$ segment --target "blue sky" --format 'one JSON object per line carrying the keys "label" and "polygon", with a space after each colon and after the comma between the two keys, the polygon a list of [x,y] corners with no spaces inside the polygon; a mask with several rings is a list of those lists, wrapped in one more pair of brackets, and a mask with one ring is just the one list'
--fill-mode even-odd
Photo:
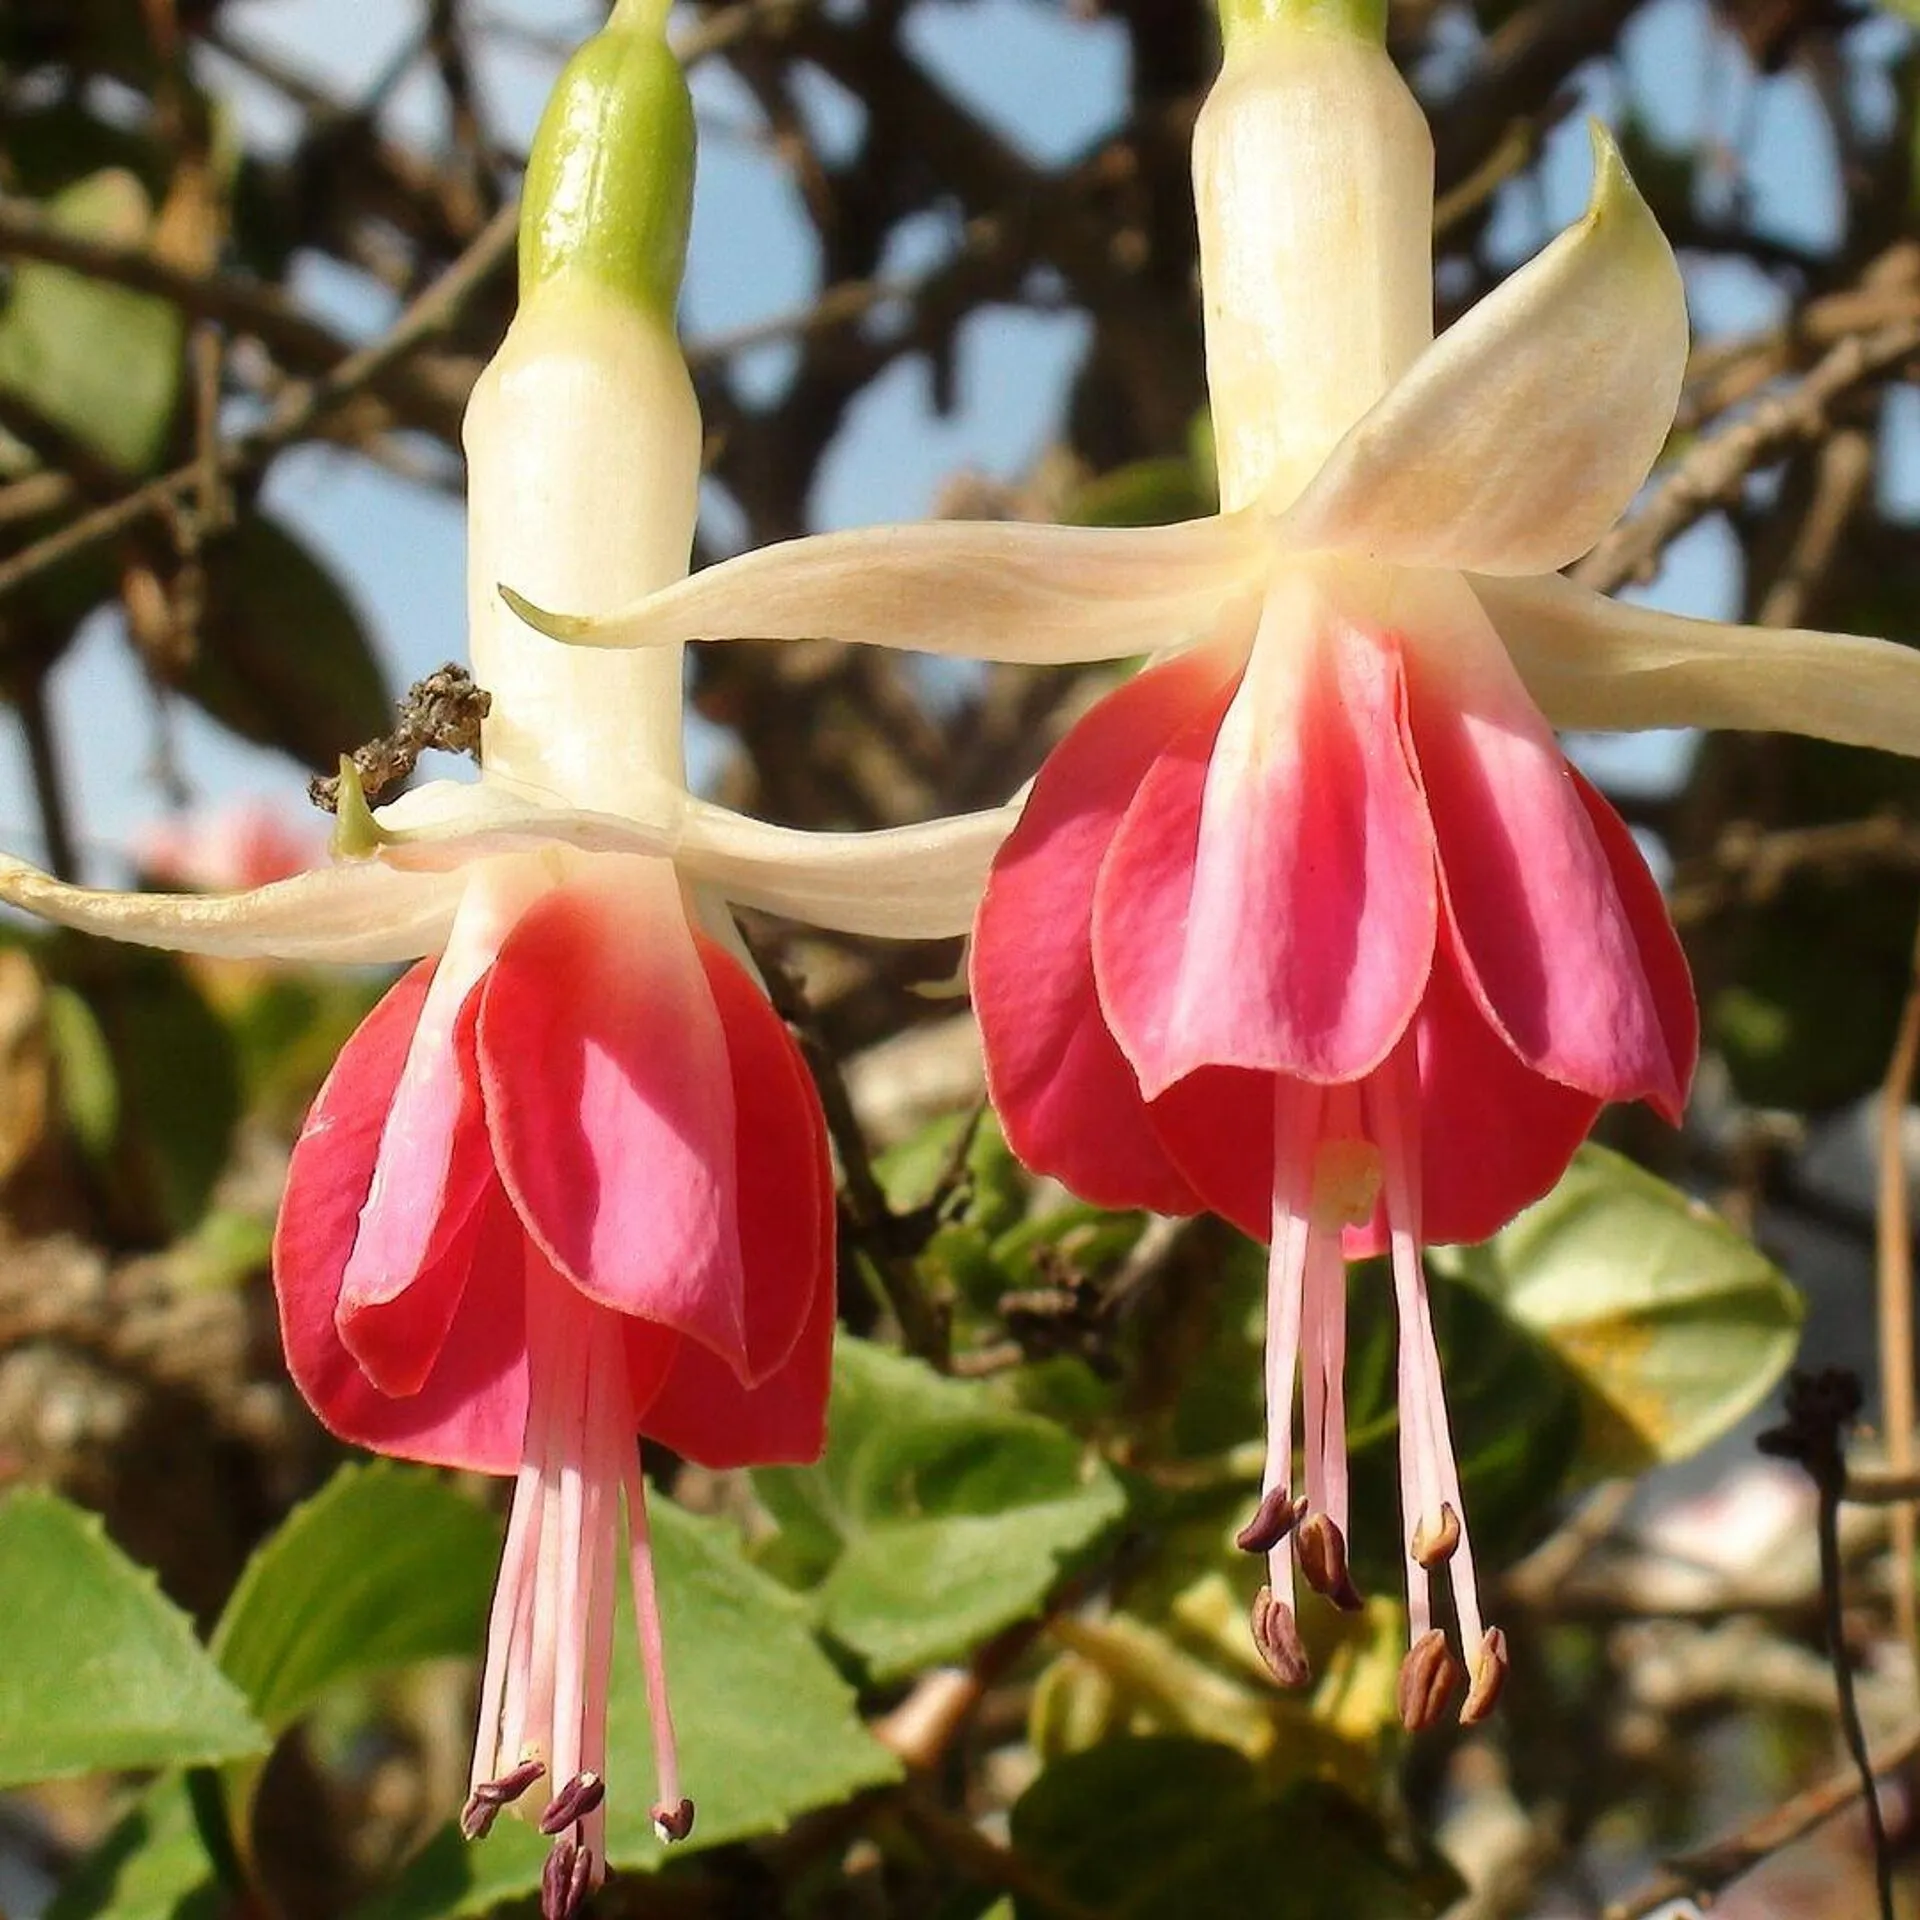
{"label": "blue sky", "polygon": [[[1013,479],[1052,440],[1085,327],[1077,317],[997,310],[975,318],[962,333],[956,413],[935,419],[924,365],[900,361],[863,397],[822,466],[814,504],[816,525],[841,526],[926,512],[944,480],[962,468]],[[1698,0],[1655,0],[1628,35],[1622,82],[1597,66],[1585,78],[1591,108],[1613,118],[1630,95],[1656,131],[1683,140],[1703,126],[1729,135],[1757,87],[1751,180],[1773,233],[1809,245],[1830,234],[1841,189],[1813,93],[1796,74],[1758,81]],[[332,563],[376,633],[397,685],[464,651],[459,508],[333,451],[312,448],[283,460],[267,497]],[[1126,39],[1111,22],[1078,19],[1047,0],[979,0],[912,14],[915,43],[948,85],[1007,137],[1041,160],[1075,153],[1116,121],[1124,102]],[[817,291],[818,263],[785,173],[766,151],[752,98],[715,64],[695,76],[704,139],[683,325],[691,340],[794,312]],[[98,619],[58,672],[52,698],[68,746],[79,833],[94,878],[118,878],[126,840],[159,810],[147,700],[110,618]],[[229,15],[246,37],[351,98],[385,70],[416,28],[415,7],[341,7],[336,0],[250,0]],[[1494,242],[1516,261],[1581,210],[1587,182],[1587,143],[1577,115],[1554,134],[1541,190],[1508,190],[1500,207]],[[181,755],[208,801],[255,793],[297,801],[305,776],[277,757],[239,745],[182,706],[175,715]],[[1688,611],[1726,614],[1738,590],[1727,532],[1709,522],[1679,544],[1657,596]],[[488,106],[504,137],[528,137],[553,70],[552,57],[501,34],[481,73]],[[1771,318],[1771,293],[1742,270],[1691,274],[1696,324],[1703,333],[1750,327]],[[301,273],[300,291],[345,331],[367,335],[392,316],[385,299],[353,276],[316,262]],[[32,853],[38,838],[18,740],[0,752],[0,842]],[[490,17],[565,40],[589,30],[593,12],[569,0],[495,0]],[[1671,777],[1683,742],[1616,743],[1600,757],[1605,770],[1648,781]],[[958,237],[932,215],[903,236],[885,270],[911,274],[937,262]],[[858,108],[822,79],[806,100],[822,145],[832,153],[856,131]],[[259,86],[241,85],[234,96],[252,137],[283,143],[293,131],[286,109]],[[434,87],[423,75],[395,93],[395,125],[425,139],[436,132]],[[1886,485],[1903,506],[1920,506],[1920,425],[1910,419]],[[755,354],[749,377],[777,388],[791,351],[775,344]],[[1855,84],[1873,98],[1872,61],[1861,60]]]}

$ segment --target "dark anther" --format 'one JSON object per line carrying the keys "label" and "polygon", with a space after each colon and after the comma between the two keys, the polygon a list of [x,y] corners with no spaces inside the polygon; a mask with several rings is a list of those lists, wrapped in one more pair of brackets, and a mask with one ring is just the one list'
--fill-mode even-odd
{"label": "dark anther", "polygon": [[1344,1611],[1358,1611],[1365,1603],[1350,1575],[1345,1537],[1329,1515],[1316,1512],[1300,1522],[1294,1533],[1294,1547],[1304,1579],[1318,1592]]}
{"label": "dark anther", "polygon": [[691,1799],[683,1798],[675,1803],[658,1802],[651,1808],[651,1816],[655,1832],[665,1845],[685,1840],[692,1831],[695,1815],[694,1805]]}
{"label": "dark anther", "polygon": [[543,1920],[576,1920],[593,1886],[593,1858],[590,1852],[569,1839],[561,1839],[549,1855],[542,1874],[541,1909]]}
{"label": "dark anther", "polygon": [[1257,1646],[1276,1682],[1283,1687],[1294,1688],[1305,1685],[1310,1677],[1310,1667],[1299,1635],[1292,1608],[1274,1594],[1270,1587],[1262,1586],[1255,1597],[1251,1612],[1251,1629]]}
{"label": "dark anther", "polygon": [[1402,1663],[1398,1684],[1397,1703],[1401,1721],[1409,1732],[1421,1732],[1438,1722],[1460,1682],[1460,1669],[1440,1629],[1431,1629],[1416,1640]]}
{"label": "dark anther", "polygon": [[545,1774],[543,1763],[529,1759],[497,1779],[474,1787],[458,1818],[462,1833],[469,1841],[484,1838],[502,1809],[518,1799]]}
{"label": "dark anther", "polygon": [[605,1799],[605,1783],[598,1774],[588,1771],[576,1775],[550,1802],[539,1822],[540,1830],[550,1836],[559,1834],[594,1812]]}
{"label": "dark anther", "polygon": [[1275,1486],[1263,1496],[1253,1516],[1236,1536],[1236,1544],[1241,1550],[1254,1554],[1268,1554],[1291,1533],[1307,1510],[1305,1498],[1295,1500],[1284,1486]]}
{"label": "dark anther", "polygon": [[1474,1661],[1467,1697],[1460,1714],[1462,1724],[1475,1724],[1492,1712],[1502,1692],[1509,1668],[1509,1661],[1504,1633],[1497,1626],[1486,1630]]}
{"label": "dark anther", "polygon": [[1411,1555],[1422,1568],[1431,1571],[1450,1560],[1460,1543],[1462,1530],[1458,1514],[1451,1504],[1442,1502],[1438,1523],[1430,1527],[1424,1515],[1416,1525],[1411,1540]]}

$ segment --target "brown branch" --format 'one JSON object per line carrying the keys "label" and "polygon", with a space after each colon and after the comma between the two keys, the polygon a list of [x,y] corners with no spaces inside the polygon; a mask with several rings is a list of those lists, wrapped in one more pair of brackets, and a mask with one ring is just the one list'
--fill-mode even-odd
{"label": "brown branch", "polygon": [[[230,481],[250,474],[285,447],[313,433],[336,410],[369,389],[418,350],[450,329],[474,294],[510,257],[517,232],[517,208],[506,207],[496,214],[472,245],[378,340],[353,353],[322,377],[291,389],[262,426],[223,444],[219,456],[220,477]],[[196,458],[41,539],[0,564],[0,601],[50,569],[152,518],[179,510],[206,485],[206,462]]]}
{"label": "brown branch", "polygon": [[[429,749],[479,756],[482,723],[491,707],[491,695],[475,685],[466,669],[450,662],[413,685],[400,703],[398,724],[392,733],[358,747],[351,756],[366,798],[376,799],[412,773],[421,755]],[[338,775],[311,779],[307,792],[314,805],[329,813],[338,812],[340,780]]]}
{"label": "brown branch", "polygon": [[[1920,1063],[1920,934],[1917,930],[1907,992],[1881,1092],[1878,1138],[1876,1245],[1876,1291],[1881,1392],[1889,1474],[1911,1475],[1915,1466],[1914,1318],[1912,1240],[1905,1144],[1905,1121]],[[1920,1610],[1916,1606],[1914,1555],[1920,1531],[1912,1505],[1895,1502],[1890,1513],[1892,1579],[1897,1629],[1909,1656],[1920,1662]]]}
{"label": "brown branch", "polygon": [[1827,431],[1829,408],[1848,392],[1898,368],[1920,351],[1920,319],[1908,318],[1867,334],[1848,335],[1810,371],[1782,392],[1761,401],[1739,423],[1700,441],[1684,455],[1640,511],[1609,533],[1571,573],[1578,582],[1603,593],[1651,575],[1667,545],[1711,509],[1735,497],[1751,472],[1795,443],[1818,439]]}
{"label": "brown branch", "polygon": [[[1864,1788],[1858,1771],[1846,1767],[1702,1848],[1670,1859],[1647,1884],[1605,1910],[1605,1920],[1645,1920],[1675,1902],[1690,1901],[1703,1905],[1741,1877],[1817,1828],[1862,1797]],[[1874,1778],[1884,1778],[1920,1754],[1920,1722],[1878,1747],[1870,1759]]]}

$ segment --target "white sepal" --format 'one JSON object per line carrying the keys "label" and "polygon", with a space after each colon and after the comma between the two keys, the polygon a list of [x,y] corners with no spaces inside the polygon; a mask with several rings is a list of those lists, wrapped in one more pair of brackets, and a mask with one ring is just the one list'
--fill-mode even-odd
{"label": "white sepal", "polygon": [[1471,582],[1538,705],[1558,727],[1591,730],[1697,727],[1779,731],[1911,755],[1920,754],[1920,650],[1869,637],[1726,624],[1668,614],[1606,598],[1554,575],[1522,580],[1476,578]]}
{"label": "white sepal", "polygon": [[1595,124],[1595,189],[1586,215],[1449,329],[1347,435],[1279,526],[1281,541],[1298,550],[1339,550],[1393,563],[1510,575],[1549,572],[1585,553],[1620,517],[1658,456],[1673,418],[1689,349],[1684,289],[1670,247],[1627,173],[1609,136]]}
{"label": "white sepal", "polygon": [[1067,528],[1023,523],[938,522],[858,530],[781,543],[726,561],[600,620],[530,603],[507,581],[503,594],[523,619],[550,637],[590,647],[640,648],[697,639],[833,639],[1010,662],[1066,665],[1152,653],[1202,637],[1234,598],[1257,593],[1267,548],[1259,518],[1247,513],[1142,529]]}
{"label": "white sepal", "polygon": [[459,873],[402,873],[375,862],[357,862],[316,870],[245,892],[220,895],[130,893],[71,886],[21,861],[0,857],[0,900],[71,928],[129,943],[219,957],[264,958],[310,963],[390,963],[436,952],[445,940],[466,882]]}

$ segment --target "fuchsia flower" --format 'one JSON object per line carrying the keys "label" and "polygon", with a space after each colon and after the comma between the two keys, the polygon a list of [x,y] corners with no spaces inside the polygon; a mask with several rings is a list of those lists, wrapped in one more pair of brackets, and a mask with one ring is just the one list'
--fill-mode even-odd
{"label": "fuchsia flower", "polygon": [[[1566,762],[1549,727],[1738,723],[1920,749],[1920,657],[1877,641],[1722,627],[1613,604],[1555,577],[1625,510],[1665,439],[1688,356],[1684,293],[1673,256],[1603,133],[1588,214],[1437,341],[1431,326],[1432,147],[1422,115],[1377,40],[1331,8],[1251,0],[1225,9],[1228,59],[1194,137],[1209,373],[1224,513],[1179,527],[1137,531],[950,525],[880,529],[788,544],[721,566],[609,619],[532,615],[547,632],[593,646],[645,646],[703,636],[839,637],[1034,662],[1164,654],[1083,718],[1049,759],[993,872],[977,923],[971,975],[995,1104],[1020,1156],[1099,1204],[1220,1213],[1270,1243],[1267,1460],[1261,1501],[1241,1543],[1268,1558],[1253,1631],[1283,1683],[1307,1677],[1293,1612],[1294,1568],[1340,1605],[1353,1605],[1343,1402],[1345,1258],[1385,1250],[1400,1314],[1399,1401],[1410,1646],[1400,1693],[1409,1727],[1436,1719],[1463,1676],[1433,1613],[1432,1574],[1446,1567],[1468,1680],[1463,1717],[1487,1712],[1505,1675],[1505,1642],[1482,1618],[1421,1262],[1421,1243],[1486,1236],[1555,1181],[1604,1102],[1642,1099],[1677,1121],[1696,1057],[1697,1020],[1685,964],[1653,880],[1619,817]],[[1293,1471],[1296,1391],[1304,1412],[1304,1479]]]}
{"label": "fuchsia flower", "polygon": [[822,1443],[834,1310],[834,1200],[824,1121],[795,1044],[766,1001],[726,909],[740,901],[848,931],[931,937],[963,932],[1009,815],[990,814],[876,835],[801,834],[736,817],[684,790],[679,650],[629,657],[571,652],[523,628],[495,587],[503,575],[585,606],[613,606],[684,575],[695,514],[702,432],[669,317],[684,247],[693,135],[684,84],[659,38],[662,7],[624,6],[565,74],[534,154],[523,221],[520,312],[468,411],[470,619],[475,679],[492,694],[478,785],[429,785],[371,816],[349,782],[335,866],[228,896],[122,895],[66,886],[18,862],[0,862],[0,897],[88,932],[202,953],[355,962],[424,958],[382,1000],[342,1051],[296,1143],[273,1254],[289,1368],[321,1418],[345,1440],[410,1459],[516,1479],[486,1655],[466,1830],[473,1837],[525,1795],[554,1841],[542,1901],[548,1916],[571,1915],[604,1875],[605,1719],[617,1560],[629,1561],[653,1725],[661,1837],[683,1838],[694,1817],[678,1776],[637,1434],[712,1467],[813,1460]]}

